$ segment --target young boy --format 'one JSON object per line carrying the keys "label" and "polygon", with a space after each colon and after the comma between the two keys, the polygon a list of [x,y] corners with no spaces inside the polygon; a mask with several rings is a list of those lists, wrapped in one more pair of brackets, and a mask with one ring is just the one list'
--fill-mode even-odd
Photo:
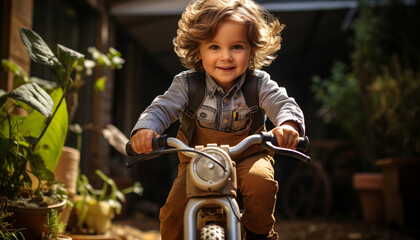
{"label": "young boy", "polygon": [[[253,89],[258,95],[259,102],[258,107],[275,124],[275,128],[271,130],[277,138],[279,146],[289,148],[296,148],[299,135],[304,135],[304,118],[301,110],[293,98],[288,97],[285,89],[278,86],[265,71],[258,70],[264,66],[268,66],[275,58],[275,54],[280,48],[281,39],[280,34],[284,26],[274,17],[251,0],[199,0],[187,7],[178,24],[177,35],[174,40],[175,51],[186,68],[191,69],[177,74],[168,90],[162,95],[157,97],[147,109],[142,113],[131,134],[132,147],[138,153],[148,153],[152,151],[151,141],[165,130],[173,122],[180,119],[181,126],[177,137],[191,146],[213,143],[234,145],[247,136],[265,129],[263,120],[258,128],[252,127],[257,121],[252,117],[256,109],[246,104],[242,86],[252,78],[256,79],[258,85]],[[233,159],[237,164],[238,188],[243,196],[244,212],[242,222],[246,230],[246,239],[278,239],[278,235],[274,231],[274,210],[278,185],[274,178],[273,160],[272,154],[265,151],[252,151],[238,159]],[[160,215],[162,239],[183,239],[183,212],[186,204],[185,171],[189,159],[180,153],[180,163],[178,167],[178,175],[174,182],[166,203],[161,210]],[[206,89],[204,99],[193,119],[194,129],[191,136],[183,131],[182,124],[186,122],[187,115],[186,109],[189,104],[189,89],[190,81],[197,81],[196,74],[201,74]]]}

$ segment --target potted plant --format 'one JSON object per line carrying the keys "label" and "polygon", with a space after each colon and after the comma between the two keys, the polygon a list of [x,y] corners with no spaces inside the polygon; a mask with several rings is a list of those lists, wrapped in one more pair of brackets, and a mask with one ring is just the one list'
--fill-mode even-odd
{"label": "potted plant", "polygon": [[[44,89],[36,82],[29,79],[18,67],[14,69],[20,73],[15,79],[20,86],[10,92],[2,92],[0,98],[0,138],[1,146],[0,163],[2,170],[0,174],[0,195],[8,197],[9,209],[15,212],[13,217],[17,219],[20,213],[29,210],[40,213],[43,220],[36,221],[41,224],[45,221],[46,213],[52,206],[61,210],[66,203],[67,191],[55,182],[53,173],[57,165],[66,136],[68,125],[68,119],[65,101],[66,87]],[[62,82],[66,81],[79,61],[83,59],[83,55],[59,45],[58,57],[48,51],[34,35],[32,31],[25,29],[21,29],[22,39],[28,49],[31,58],[50,66]],[[32,235],[40,236],[39,227],[30,228]],[[22,222],[16,220],[16,224],[22,223],[29,223],[28,219],[23,218]],[[22,109],[26,112],[23,115],[17,112]]]}
{"label": "potted plant", "polygon": [[61,220],[59,212],[55,209],[53,209],[47,214],[46,225],[45,225],[48,229],[48,234],[42,235],[42,239],[49,240],[70,240],[73,239],[69,236],[68,236],[61,234],[65,228],[66,224],[63,222]]}
{"label": "potted plant", "polygon": [[[7,172],[2,173],[1,191],[10,194],[8,198],[16,198],[19,190],[24,184],[30,190],[34,178],[36,182],[49,181],[53,180],[55,174],[55,180],[64,183],[71,197],[75,194],[80,150],[64,147],[68,129],[78,129],[69,127],[77,107],[78,90],[83,86],[86,76],[91,74],[93,68],[97,65],[113,68],[120,68],[124,61],[120,56],[119,52],[114,49],[110,49],[109,53],[105,55],[93,47],[89,48],[94,60],[85,59],[84,55],[58,44],[56,56],[39,35],[30,29],[21,28],[20,31],[22,40],[32,60],[37,63],[47,66],[55,74],[57,82],[51,82],[28,76],[19,66],[7,60],[2,60],[2,65],[14,73],[15,85],[19,87],[9,93],[1,92],[1,103],[0,139],[2,143],[1,164]],[[105,85],[106,78],[102,77],[97,80],[95,89],[101,90]],[[27,114],[15,114],[16,110],[23,109],[27,110]],[[68,218],[69,212],[67,207],[64,215]],[[28,163],[30,169],[25,169]],[[11,191],[7,186],[13,186]],[[31,180],[30,176],[34,176]]]}
{"label": "potted plant", "polygon": [[89,182],[88,178],[85,175],[81,174],[78,182],[78,195],[75,199],[75,213],[76,219],[73,219],[76,223],[72,231],[74,233],[103,234],[107,232],[111,225],[112,220],[116,214],[120,214],[122,207],[121,203],[125,201],[125,194],[131,193],[142,194],[143,190],[139,182],[135,182],[133,185],[122,190],[119,190],[114,180],[105,175],[101,170],[96,170],[96,173],[103,182],[102,189],[94,189]]}
{"label": "potted plant", "polygon": [[[341,72],[343,82],[353,77],[357,86],[351,90],[356,97],[346,100],[350,102],[359,102],[358,107],[346,109],[348,105],[342,105],[342,108],[354,115],[361,115],[363,124],[353,124],[344,118],[337,122],[343,126],[347,123],[355,134],[362,138],[353,138],[360,143],[360,148],[364,155],[368,167],[363,170],[383,171],[384,201],[387,224],[396,224],[401,227],[414,225],[419,223],[417,219],[418,211],[413,211],[414,203],[420,200],[420,180],[414,178],[420,168],[420,143],[418,121],[420,114],[420,54],[419,36],[416,32],[420,26],[420,20],[417,16],[419,7],[417,3],[406,5],[399,1],[393,1],[384,5],[362,5],[359,15],[355,22],[354,35],[352,41],[354,48],[351,57],[351,66]],[[339,112],[327,106],[328,110],[335,114]],[[321,84],[329,85],[328,79]],[[313,82],[319,86],[320,82]],[[408,183],[402,182],[409,179]],[[395,174],[389,177],[389,173]]]}

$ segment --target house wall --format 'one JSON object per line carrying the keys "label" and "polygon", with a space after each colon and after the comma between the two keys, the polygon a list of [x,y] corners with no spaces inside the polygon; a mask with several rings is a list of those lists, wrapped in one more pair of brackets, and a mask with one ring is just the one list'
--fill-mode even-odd
{"label": "house wall", "polygon": [[[2,15],[1,20],[1,48],[0,53],[1,59],[8,59],[20,65],[26,72],[30,73],[30,59],[23,44],[20,40],[19,27],[32,28],[32,18],[33,0],[3,0],[1,6],[1,11]],[[13,81],[13,77],[11,73],[5,72],[3,68],[0,69],[0,88],[10,92],[14,88]]]}

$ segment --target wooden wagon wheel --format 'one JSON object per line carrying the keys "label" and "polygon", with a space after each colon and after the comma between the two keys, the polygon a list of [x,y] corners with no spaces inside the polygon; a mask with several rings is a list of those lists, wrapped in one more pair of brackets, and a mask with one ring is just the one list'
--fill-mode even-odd
{"label": "wooden wagon wheel", "polygon": [[309,165],[297,167],[290,176],[284,186],[282,193],[282,201],[283,209],[287,217],[291,218],[321,216],[325,217],[328,216],[331,206],[332,198],[331,183],[321,164],[313,159]]}

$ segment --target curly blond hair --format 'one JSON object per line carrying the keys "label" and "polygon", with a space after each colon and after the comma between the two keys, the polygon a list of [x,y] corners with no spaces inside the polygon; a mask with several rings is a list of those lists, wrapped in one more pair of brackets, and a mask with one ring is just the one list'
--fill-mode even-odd
{"label": "curly blond hair", "polygon": [[281,38],[280,34],[286,25],[280,23],[277,19],[266,10],[251,0],[198,0],[192,4],[188,5],[181,18],[178,23],[177,36],[173,39],[174,49],[184,66],[189,69],[195,69],[198,71],[204,71],[201,60],[197,56],[200,44],[210,41],[215,35],[219,23],[227,19],[247,25],[248,33],[248,40],[251,46],[251,54],[248,69],[252,70],[261,68],[270,65],[272,61],[276,58],[276,53],[281,47]]}

